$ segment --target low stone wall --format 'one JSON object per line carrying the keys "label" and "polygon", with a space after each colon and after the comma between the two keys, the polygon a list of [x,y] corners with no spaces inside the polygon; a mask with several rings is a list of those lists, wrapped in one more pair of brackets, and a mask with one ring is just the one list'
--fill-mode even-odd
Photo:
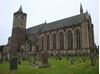
{"label": "low stone wall", "polygon": [[[90,54],[90,49],[76,49],[72,50],[58,50],[60,51],[56,50],[52,51],[48,51],[49,56],[52,55],[52,56],[56,56],[58,54],[62,56],[71,55],[77,55],[82,56],[80,55],[85,55],[89,56]],[[27,58],[28,57],[31,55],[36,54],[41,56],[41,55],[43,51],[39,51],[41,52],[25,52],[21,53],[21,57]]]}
{"label": "low stone wall", "polygon": [[80,54],[79,55],[81,54],[85,54],[90,55],[90,49],[76,49],[72,50],[62,50],[56,51],[58,50],[52,51],[48,51],[50,55],[54,55],[55,56],[58,52],[62,55],[63,55],[71,54],[76,55]]}

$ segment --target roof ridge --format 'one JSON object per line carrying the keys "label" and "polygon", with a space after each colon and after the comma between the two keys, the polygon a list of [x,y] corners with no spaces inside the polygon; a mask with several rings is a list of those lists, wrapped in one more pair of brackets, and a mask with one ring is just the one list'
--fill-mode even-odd
{"label": "roof ridge", "polygon": [[[67,17],[68,18],[65,18],[58,20],[47,23],[48,24],[52,23],[63,20],[75,17],[76,16],[82,16],[79,14],[76,15]],[[85,14],[87,13],[83,13],[83,15]]]}
{"label": "roof ridge", "polygon": [[[69,17],[55,21],[47,23],[48,24],[43,23],[29,28],[27,30],[28,33],[33,33],[42,32],[50,30],[53,30],[57,28],[64,27],[66,26],[67,27],[72,25],[75,24],[81,23],[84,19],[87,13],[83,13],[83,14],[80,15],[80,14]],[[82,16],[82,17],[81,18],[81,16]]]}
{"label": "roof ridge", "polygon": [[28,29],[39,26],[45,24],[43,23],[41,24],[40,24],[27,28]]}

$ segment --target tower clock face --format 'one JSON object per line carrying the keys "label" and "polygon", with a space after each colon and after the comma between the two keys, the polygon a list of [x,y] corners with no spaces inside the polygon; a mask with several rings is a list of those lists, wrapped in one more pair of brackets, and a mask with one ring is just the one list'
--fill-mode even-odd
{"label": "tower clock face", "polygon": [[22,19],[21,18],[21,16],[18,16],[18,20]]}
{"label": "tower clock face", "polygon": [[18,23],[18,27],[23,28],[23,24],[20,20]]}
{"label": "tower clock face", "polygon": [[13,27],[16,28],[26,28],[26,17],[22,14],[16,14],[14,18],[14,23]]}

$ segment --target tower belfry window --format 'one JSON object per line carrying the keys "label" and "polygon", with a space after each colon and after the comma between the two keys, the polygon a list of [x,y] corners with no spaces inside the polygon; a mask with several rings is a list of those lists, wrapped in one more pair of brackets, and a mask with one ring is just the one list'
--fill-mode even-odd
{"label": "tower belfry window", "polygon": [[21,18],[24,19],[23,15]]}

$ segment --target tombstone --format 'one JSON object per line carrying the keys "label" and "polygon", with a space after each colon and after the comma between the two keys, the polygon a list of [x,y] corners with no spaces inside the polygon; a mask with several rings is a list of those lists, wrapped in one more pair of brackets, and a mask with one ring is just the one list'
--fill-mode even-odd
{"label": "tombstone", "polygon": [[42,65],[39,67],[45,68],[49,66],[48,61],[48,52],[46,51],[45,50],[42,54],[41,61],[42,59]]}
{"label": "tombstone", "polygon": [[5,61],[8,61],[8,58],[6,54],[5,59]]}
{"label": "tombstone", "polygon": [[21,64],[21,61],[19,59],[18,64]]}
{"label": "tombstone", "polygon": [[17,55],[18,59],[17,60],[18,64],[21,64],[21,55],[19,54]]}
{"label": "tombstone", "polygon": [[58,60],[61,60],[62,59],[61,56],[60,52],[58,51],[56,54]]}
{"label": "tombstone", "polygon": [[95,66],[96,62],[96,58],[95,53],[91,53],[90,57],[91,59],[91,65],[94,66]]}
{"label": "tombstone", "polygon": [[70,62],[71,60],[71,64],[74,64],[74,58],[72,56]]}
{"label": "tombstone", "polygon": [[86,55],[84,54],[83,53],[82,58],[83,62],[86,62]]}
{"label": "tombstone", "polygon": [[79,53],[78,58],[78,59],[81,64],[82,60],[82,55],[83,54]]}
{"label": "tombstone", "polygon": [[74,64],[75,59],[74,58],[72,54],[70,58],[70,63],[73,64]]}
{"label": "tombstone", "polygon": [[17,68],[17,57],[11,57],[10,60],[10,70],[16,70]]}
{"label": "tombstone", "polygon": [[67,56],[67,60],[69,60],[71,55],[68,53],[65,55]]}
{"label": "tombstone", "polygon": [[42,53],[42,64],[48,64],[48,53],[46,51]]}
{"label": "tombstone", "polygon": [[0,63],[3,63],[3,57],[1,53],[0,54]]}
{"label": "tombstone", "polygon": [[0,59],[0,63],[3,63],[3,59],[1,57]]}
{"label": "tombstone", "polygon": [[37,54],[35,52],[32,56],[31,61],[32,66],[36,66],[37,64]]}
{"label": "tombstone", "polygon": [[32,63],[35,64],[36,64],[36,59],[37,61],[35,53],[32,58]]}

